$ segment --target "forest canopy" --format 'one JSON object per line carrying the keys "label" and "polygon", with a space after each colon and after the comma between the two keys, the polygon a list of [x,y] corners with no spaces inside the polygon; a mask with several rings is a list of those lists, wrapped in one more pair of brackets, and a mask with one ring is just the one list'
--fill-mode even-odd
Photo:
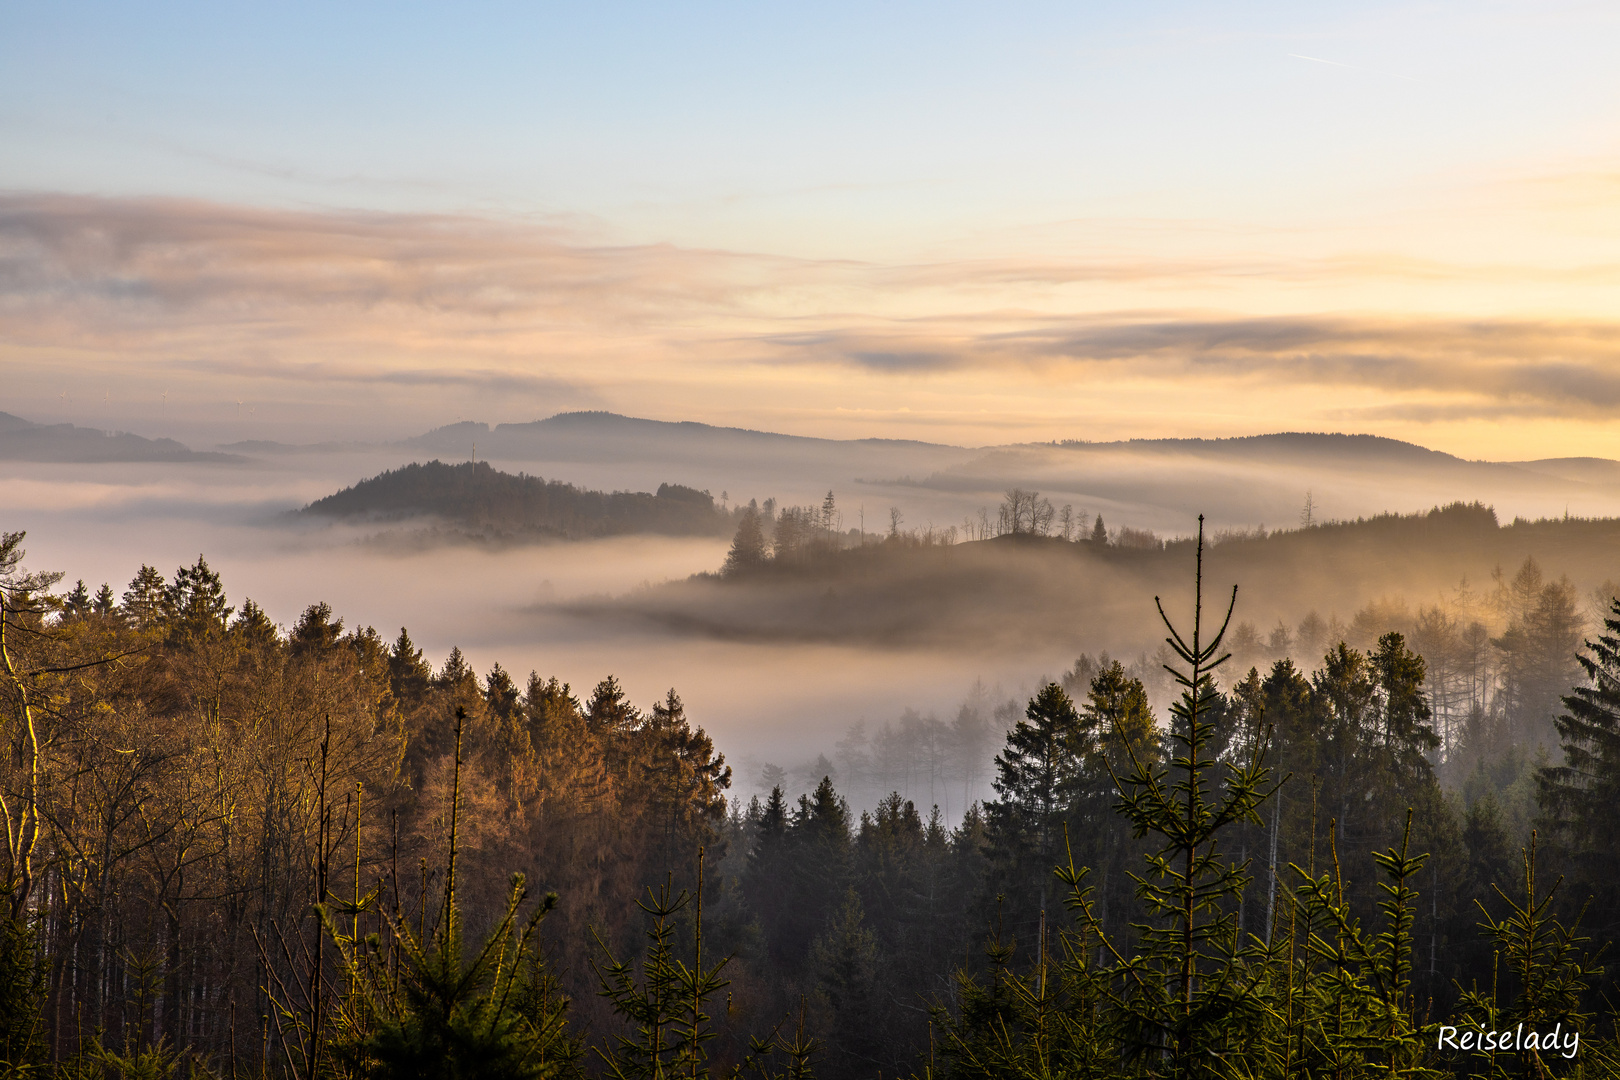
{"label": "forest canopy", "polygon": [[[251,599],[234,600],[204,557],[167,575],[146,565],[121,593],[26,568],[22,533],[0,536],[0,687],[8,752],[0,761],[7,905],[0,916],[0,1052],[11,1069],[39,1075],[698,1077],[1414,1077],[1614,1075],[1614,979],[1600,952],[1620,936],[1614,854],[1620,823],[1620,599],[1565,663],[1538,620],[1561,603],[1558,584],[1523,570],[1503,585],[1535,650],[1504,632],[1492,647],[1525,663],[1494,666],[1482,702],[1495,724],[1471,761],[1477,785],[1443,783],[1453,752],[1438,722],[1432,664],[1394,627],[1358,646],[1324,633],[1318,656],[1227,670],[1239,620],[1201,542],[1182,548],[1191,597],[1165,605],[1166,663],[1178,694],[1156,711],[1143,670],[1091,659],[1004,711],[985,745],[995,793],[951,818],[894,790],[867,809],[853,808],[830,769],[796,799],[780,785],[742,799],[729,764],[674,690],[638,706],[610,674],[583,693],[549,675],[473,671],[458,648],[435,668],[403,628],[390,640],[314,601],[291,628],[277,627]],[[1511,758],[1532,792],[1527,818],[1507,815],[1491,777]],[[1481,1032],[1517,1031],[1511,1053],[1483,1047]]]}

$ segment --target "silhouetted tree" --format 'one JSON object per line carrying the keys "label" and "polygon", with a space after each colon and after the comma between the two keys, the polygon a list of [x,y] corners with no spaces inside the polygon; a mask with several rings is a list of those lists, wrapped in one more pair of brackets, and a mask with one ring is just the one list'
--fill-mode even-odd
{"label": "silhouetted tree", "polygon": [[1610,940],[1620,935],[1620,765],[1620,601],[1614,599],[1600,634],[1587,640],[1579,661],[1590,685],[1577,686],[1561,699],[1565,710],[1555,723],[1563,745],[1563,764],[1544,768],[1540,774],[1540,801],[1556,839],[1572,871],[1577,889],[1592,896],[1591,924]]}
{"label": "silhouetted tree", "polygon": [[766,560],[766,546],[757,511],[751,506],[744,510],[721,573],[726,576],[734,576],[762,565]]}

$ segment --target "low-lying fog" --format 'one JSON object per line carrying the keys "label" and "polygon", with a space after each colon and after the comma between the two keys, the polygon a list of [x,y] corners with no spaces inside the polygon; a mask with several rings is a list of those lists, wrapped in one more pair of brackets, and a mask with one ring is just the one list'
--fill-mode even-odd
{"label": "low-lying fog", "polygon": [[[349,626],[370,625],[391,640],[404,625],[436,665],[458,644],[481,673],[497,661],[515,674],[558,675],[582,695],[611,672],[644,707],[673,686],[739,769],[739,790],[751,794],[769,761],[788,768],[834,750],[853,723],[865,719],[871,730],[932,715],[948,726],[972,693],[986,713],[1029,692],[1111,637],[1090,612],[1075,610],[1073,632],[1018,638],[968,632],[909,645],[829,641],[806,643],[694,635],[666,623],[609,620],[578,614],[611,606],[580,602],[617,598],[720,567],[729,541],[645,536],[513,546],[434,545],[410,525],[355,527],[292,522],[285,512],[388,468],[442,454],[382,447],[366,450],[260,455],[241,463],[0,464],[1,528],[27,530],[28,564],[121,592],[144,562],[170,575],[202,553],[222,573],[233,604],[251,596],[279,623],[290,626],[309,603],[326,600]],[[816,501],[832,487],[846,528],[886,531],[892,505],[907,526],[968,527],[982,507],[993,517],[1002,489],[1020,483],[1088,515],[1102,511],[1109,523],[1185,535],[1202,509],[1216,526],[1294,525],[1308,489],[1321,518],[1415,511],[1460,499],[1493,502],[1500,517],[1620,513],[1613,463],[1529,463],[1517,468],[1360,451],[1361,459],[1336,461],[1280,450],[1262,455],[1139,447],[1023,447],[987,452],[906,444],[842,445],[823,460],[816,449],[728,462],[712,453],[653,452],[590,460],[495,459],[495,466],[604,489],[654,490],[664,480],[726,493],[731,503],[774,497],[783,505]],[[1151,646],[1152,595],[1138,597],[1141,618],[1111,650],[1129,661]],[[981,776],[957,778],[950,809],[989,791]],[[925,799],[932,779],[910,794]]]}
{"label": "low-lying fog", "polygon": [[850,723],[864,717],[877,722],[912,709],[951,717],[977,678],[1016,696],[1073,660],[1060,642],[1045,655],[918,651],[875,652],[867,645],[778,645],[715,641],[606,627],[563,614],[553,605],[595,596],[616,595],[719,567],[730,540],[632,537],[491,549],[473,546],[418,547],[407,530],[289,525],[280,514],[398,461],[348,456],[229,467],[182,464],[46,465],[0,462],[0,492],[7,530],[27,529],[28,566],[83,578],[92,589],[106,580],[119,595],[144,562],[170,575],[202,554],[222,575],[233,604],[251,596],[279,623],[290,626],[309,603],[325,599],[349,626],[371,625],[391,641],[403,625],[436,665],[457,645],[481,673],[497,661],[520,677],[532,669],[568,680],[583,697],[600,678],[614,673],[644,708],[673,686],[739,769],[739,781],[751,790],[759,761],[789,765],[831,749]]}

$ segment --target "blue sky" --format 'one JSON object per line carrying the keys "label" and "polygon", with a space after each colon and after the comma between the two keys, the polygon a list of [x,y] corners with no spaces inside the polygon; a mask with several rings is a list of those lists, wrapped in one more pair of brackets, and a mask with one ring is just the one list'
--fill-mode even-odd
{"label": "blue sky", "polygon": [[1620,9],[1598,5],[1225,5],[935,4],[251,5],[9,4],[0,51],[5,188],[199,196],[231,202],[585,215],[645,239],[727,237],[730,221],[775,218],[767,232],[797,245],[858,244],[868,228],[915,242],[1104,211],[1170,215],[1311,213],[1324,202],[1479,169],[1612,152],[1620,81]]}

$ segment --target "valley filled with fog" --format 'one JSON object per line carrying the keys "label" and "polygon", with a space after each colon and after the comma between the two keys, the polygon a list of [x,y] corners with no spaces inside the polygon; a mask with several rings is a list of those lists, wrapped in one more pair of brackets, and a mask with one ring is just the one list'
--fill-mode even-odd
{"label": "valley filled with fog", "polygon": [[[533,425],[458,425],[395,444],[296,447],[270,443],[223,445],[208,460],[0,461],[6,528],[28,530],[29,565],[121,591],[144,563],[170,575],[202,554],[222,575],[233,604],[250,597],[285,627],[313,602],[326,601],[350,628],[372,626],[390,642],[404,626],[436,666],[457,646],[476,669],[560,677],[581,695],[610,673],[644,706],[674,687],[738,769],[736,791],[751,795],[779,767],[788,786],[806,790],[829,765],[855,787],[855,801],[872,803],[889,783],[958,814],[968,801],[989,796],[987,764],[1004,728],[1042,681],[1060,677],[1081,654],[1118,656],[1154,686],[1158,592],[1174,611],[1190,598],[1191,548],[1122,552],[1112,563],[1066,554],[1071,545],[985,543],[1008,488],[1036,491],[1053,509],[1046,533],[1091,531],[1099,513],[1116,536],[1139,545],[1190,536],[1202,511],[1215,544],[1206,565],[1215,588],[1243,585],[1237,616],[1265,638],[1281,625],[1292,639],[1307,616],[1345,628],[1367,604],[1454,605],[1464,578],[1482,596],[1497,565],[1509,574],[1530,554],[1553,579],[1566,573],[1583,598],[1610,577],[1591,543],[1564,550],[1529,537],[1465,553],[1404,552],[1397,540],[1357,554],[1296,549],[1284,560],[1251,546],[1261,529],[1298,529],[1308,491],[1316,524],[1474,501],[1493,507],[1499,520],[1620,515],[1620,465],[1587,459],[1517,464],[1468,462],[1387,440],[1286,436],[1252,440],[1052,444],[975,449],[881,440],[833,441],[584,414]],[[600,490],[654,491],[667,482],[707,491],[730,510],[749,502],[821,508],[832,492],[835,532],[873,541],[892,533],[930,539],[928,549],[849,569],[739,584],[711,578],[727,557],[729,536],[624,535],[578,540],[484,541],[458,533],[453,522],[398,515],[370,520],[314,519],[291,511],[409,461],[465,461],[475,453],[496,468]],[[991,735],[969,763],[875,765],[883,739],[940,740],[970,711]]]}

